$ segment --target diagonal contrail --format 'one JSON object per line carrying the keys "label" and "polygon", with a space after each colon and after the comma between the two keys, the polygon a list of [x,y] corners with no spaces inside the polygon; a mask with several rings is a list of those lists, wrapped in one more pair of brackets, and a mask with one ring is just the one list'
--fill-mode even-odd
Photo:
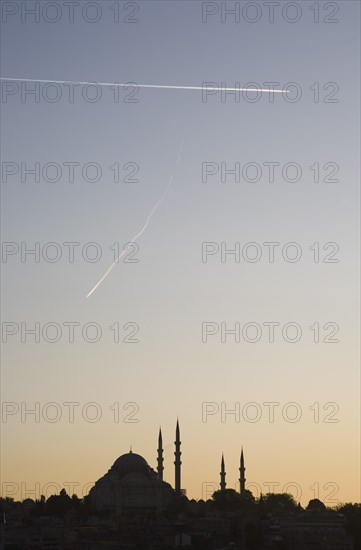
{"label": "diagonal contrail", "polygon": [[[63,80],[37,79],[9,77],[11,78],[0,77],[0,81],[19,82],[35,82],[53,84],[94,85],[101,86],[110,86],[123,87],[133,85],[139,88],[158,89],[186,90],[189,91],[206,91],[210,88],[215,88],[214,83],[205,83],[201,86],[162,85],[158,84],[139,84],[130,82],[126,83],[98,82]],[[170,178],[163,194],[152,209],[140,231],[134,236],[130,242],[134,242],[144,233],[156,211],[163,202],[174,179],[174,174]],[[238,92],[243,91],[250,92],[273,93],[288,93],[290,90],[280,90],[246,87],[248,88],[234,87],[221,87],[222,92]],[[86,296],[86,298],[90,297],[101,284],[119,261],[126,254],[126,249],[124,249],[117,258],[110,266],[98,282]],[[180,161],[183,142],[182,142],[176,164]],[[219,88],[217,84],[215,85]]]}
{"label": "diagonal contrail", "polygon": [[[124,83],[110,82],[96,82],[82,81],[60,80],[41,79],[21,78],[9,78],[1,77],[0,81],[25,82],[34,82],[54,84],[63,84],[86,85],[111,86],[122,87],[133,85],[139,88],[169,89],[180,90],[188,90],[193,91],[197,90],[202,91],[207,91],[207,88],[214,87],[213,83],[206,83],[202,86],[191,86],[171,85],[149,84],[140,84],[133,82]],[[273,93],[289,93],[289,90],[280,90],[246,87],[248,88],[234,87],[221,87],[222,92],[230,92],[243,91],[250,92]]]}
{"label": "diagonal contrail", "polygon": [[[136,242],[138,238],[142,235],[148,226],[153,216],[158,208],[164,200],[174,179],[174,172],[170,178],[166,187],[161,197],[154,206],[151,211],[142,227],[138,233],[132,238],[130,242]],[[119,261],[126,253],[127,249],[124,249],[117,258],[110,266],[101,278],[92,289],[86,296],[86,298],[90,297],[101,284]],[[175,168],[177,167],[180,161],[184,143],[182,140],[180,147],[178,156],[176,162]]]}

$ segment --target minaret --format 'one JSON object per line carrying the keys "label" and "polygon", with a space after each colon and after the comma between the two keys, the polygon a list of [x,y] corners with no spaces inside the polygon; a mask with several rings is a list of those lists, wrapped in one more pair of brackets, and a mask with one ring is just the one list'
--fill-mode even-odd
{"label": "minaret", "polygon": [[226,489],[226,476],[224,459],[223,452],[222,455],[221,466],[220,479],[221,477],[220,486],[220,490],[223,491]]}
{"label": "minaret", "polygon": [[160,427],[159,431],[158,442],[158,448],[157,450],[158,454],[157,463],[157,467],[158,475],[159,479],[163,480],[163,471],[164,469],[163,464],[164,460],[163,455],[162,433],[162,432]]}
{"label": "minaret", "polygon": [[174,463],[175,467],[175,489],[176,493],[181,494],[181,453],[180,448],[181,444],[180,437],[179,423],[177,419],[176,431],[175,452],[174,451],[175,459]]}
{"label": "minaret", "polygon": [[241,448],[240,465],[240,469],[239,467],[240,475],[240,480],[239,478],[240,486],[240,494],[243,495],[244,495],[245,491],[245,481],[246,483],[245,472],[246,468],[244,466],[244,460],[243,447]]}

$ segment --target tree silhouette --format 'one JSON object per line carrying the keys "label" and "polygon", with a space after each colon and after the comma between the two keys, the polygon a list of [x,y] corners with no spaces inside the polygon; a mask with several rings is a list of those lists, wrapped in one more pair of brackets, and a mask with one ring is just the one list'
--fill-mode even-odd
{"label": "tree silhouette", "polygon": [[50,496],[46,502],[46,511],[48,515],[55,516],[63,517],[66,513],[73,505],[71,497],[67,494],[65,489],[62,489],[59,495],[54,495]]}
{"label": "tree silhouette", "polygon": [[245,490],[243,494],[240,495],[240,499],[242,508],[249,508],[254,506],[256,501],[255,497],[254,496],[251,491],[247,490]]}
{"label": "tree silhouette", "polygon": [[262,496],[262,504],[266,512],[277,512],[284,511],[289,512],[296,511],[298,507],[296,502],[292,495],[287,493],[268,493]]}
{"label": "tree silhouette", "polygon": [[322,511],[326,510],[326,507],[324,503],[318,499],[314,499],[310,500],[307,506],[306,510],[315,510]]}
{"label": "tree silhouette", "polygon": [[220,490],[213,492],[212,498],[214,502],[217,509],[224,512],[232,512],[239,511],[241,507],[241,495],[233,489],[227,489],[222,491]]}

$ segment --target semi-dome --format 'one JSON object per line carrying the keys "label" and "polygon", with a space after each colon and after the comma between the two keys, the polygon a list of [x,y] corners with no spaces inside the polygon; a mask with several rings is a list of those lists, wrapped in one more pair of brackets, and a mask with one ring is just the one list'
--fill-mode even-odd
{"label": "semi-dome", "polygon": [[147,476],[151,473],[151,469],[147,462],[141,455],[134,453],[131,451],[123,455],[118,458],[114,463],[113,468],[117,470],[121,477],[133,473],[137,473],[142,474]]}

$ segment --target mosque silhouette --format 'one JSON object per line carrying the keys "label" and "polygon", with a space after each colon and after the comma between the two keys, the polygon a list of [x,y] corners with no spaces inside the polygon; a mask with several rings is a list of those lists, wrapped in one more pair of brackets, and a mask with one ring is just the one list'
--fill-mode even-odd
{"label": "mosque silhouette", "polygon": [[[172,503],[185,496],[185,490],[181,488],[181,443],[179,423],[177,419],[174,457],[175,477],[174,488],[168,483],[163,480],[164,467],[162,431],[159,429],[157,456],[157,470],[152,469],[144,458],[131,450],[127,453],[120,456],[104,476],[98,480],[89,492],[89,498],[94,509],[99,512],[104,512],[119,515],[133,514],[137,510],[144,512],[155,512],[160,516]],[[246,481],[243,448],[240,457],[240,495],[244,494]],[[222,453],[220,479],[220,491],[226,490],[226,474],[224,457]]]}

